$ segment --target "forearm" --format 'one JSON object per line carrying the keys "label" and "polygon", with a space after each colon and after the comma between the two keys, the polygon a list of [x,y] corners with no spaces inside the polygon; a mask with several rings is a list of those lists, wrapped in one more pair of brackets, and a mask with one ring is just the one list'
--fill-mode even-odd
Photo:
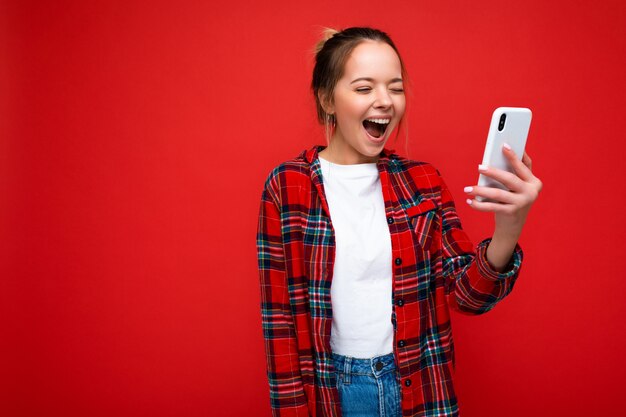
{"label": "forearm", "polygon": [[491,241],[487,249],[486,254],[487,260],[494,269],[499,272],[503,272],[509,263],[521,233],[521,227],[517,230],[507,230],[505,231],[500,228],[496,227]]}

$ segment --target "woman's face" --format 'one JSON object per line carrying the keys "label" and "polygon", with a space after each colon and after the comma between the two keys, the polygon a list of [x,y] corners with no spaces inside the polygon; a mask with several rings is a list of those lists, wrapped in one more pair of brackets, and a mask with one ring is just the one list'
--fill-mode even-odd
{"label": "woman's face", "polygon": [[402,70],[399,58],[393,48],[384,42],[364,41],[355,48],[346,63],[343,76],[338,82],[335,88],[331,110],[336,116],[336,129],[331,139],[332,154],[337,163],[347,164],[375,162],[392,132],[397,127],[405,111],[405,98],[402,79]]}

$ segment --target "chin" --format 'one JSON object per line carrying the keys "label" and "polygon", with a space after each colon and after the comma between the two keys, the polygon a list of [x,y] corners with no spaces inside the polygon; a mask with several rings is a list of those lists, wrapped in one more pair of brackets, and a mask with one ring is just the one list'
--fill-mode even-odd
{"label": "chin", "polygon": [[384,147],[384,143],[381,143],[383,144],[371,146],[373,145],[371,145],[359,150],[359,153],[365,157],[369,159],[374,159],[379,156],[382,151]]}
{"label": "chin", "polygon": [[386,145],[388,139],[384,139],[384,140],[378,143],[376,143],[368,142],[365,147],[364,145],[364,150],[367,151],[373,155],[378,155]]}

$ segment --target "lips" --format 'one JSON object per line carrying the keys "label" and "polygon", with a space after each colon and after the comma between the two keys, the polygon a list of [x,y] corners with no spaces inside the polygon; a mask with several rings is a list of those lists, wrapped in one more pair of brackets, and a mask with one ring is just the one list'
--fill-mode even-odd
{"label": "lips", "polygon": [[391,121],[391,116],[387,115],[371,115],[362,122],[363,126],[367,132],[370,136],[377,139],[383,137]]}

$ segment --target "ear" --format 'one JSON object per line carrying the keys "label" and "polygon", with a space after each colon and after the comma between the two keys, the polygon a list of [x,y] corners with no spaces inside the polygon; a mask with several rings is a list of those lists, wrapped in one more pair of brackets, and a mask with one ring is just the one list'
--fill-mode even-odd
{"label": "ear", "polygon": [[318,98],[320,102],[322,107],[327,114],[334,114],[334,105],[333,100],[329,99],[328,95],[326,91],[320,89],[318,92]]}

